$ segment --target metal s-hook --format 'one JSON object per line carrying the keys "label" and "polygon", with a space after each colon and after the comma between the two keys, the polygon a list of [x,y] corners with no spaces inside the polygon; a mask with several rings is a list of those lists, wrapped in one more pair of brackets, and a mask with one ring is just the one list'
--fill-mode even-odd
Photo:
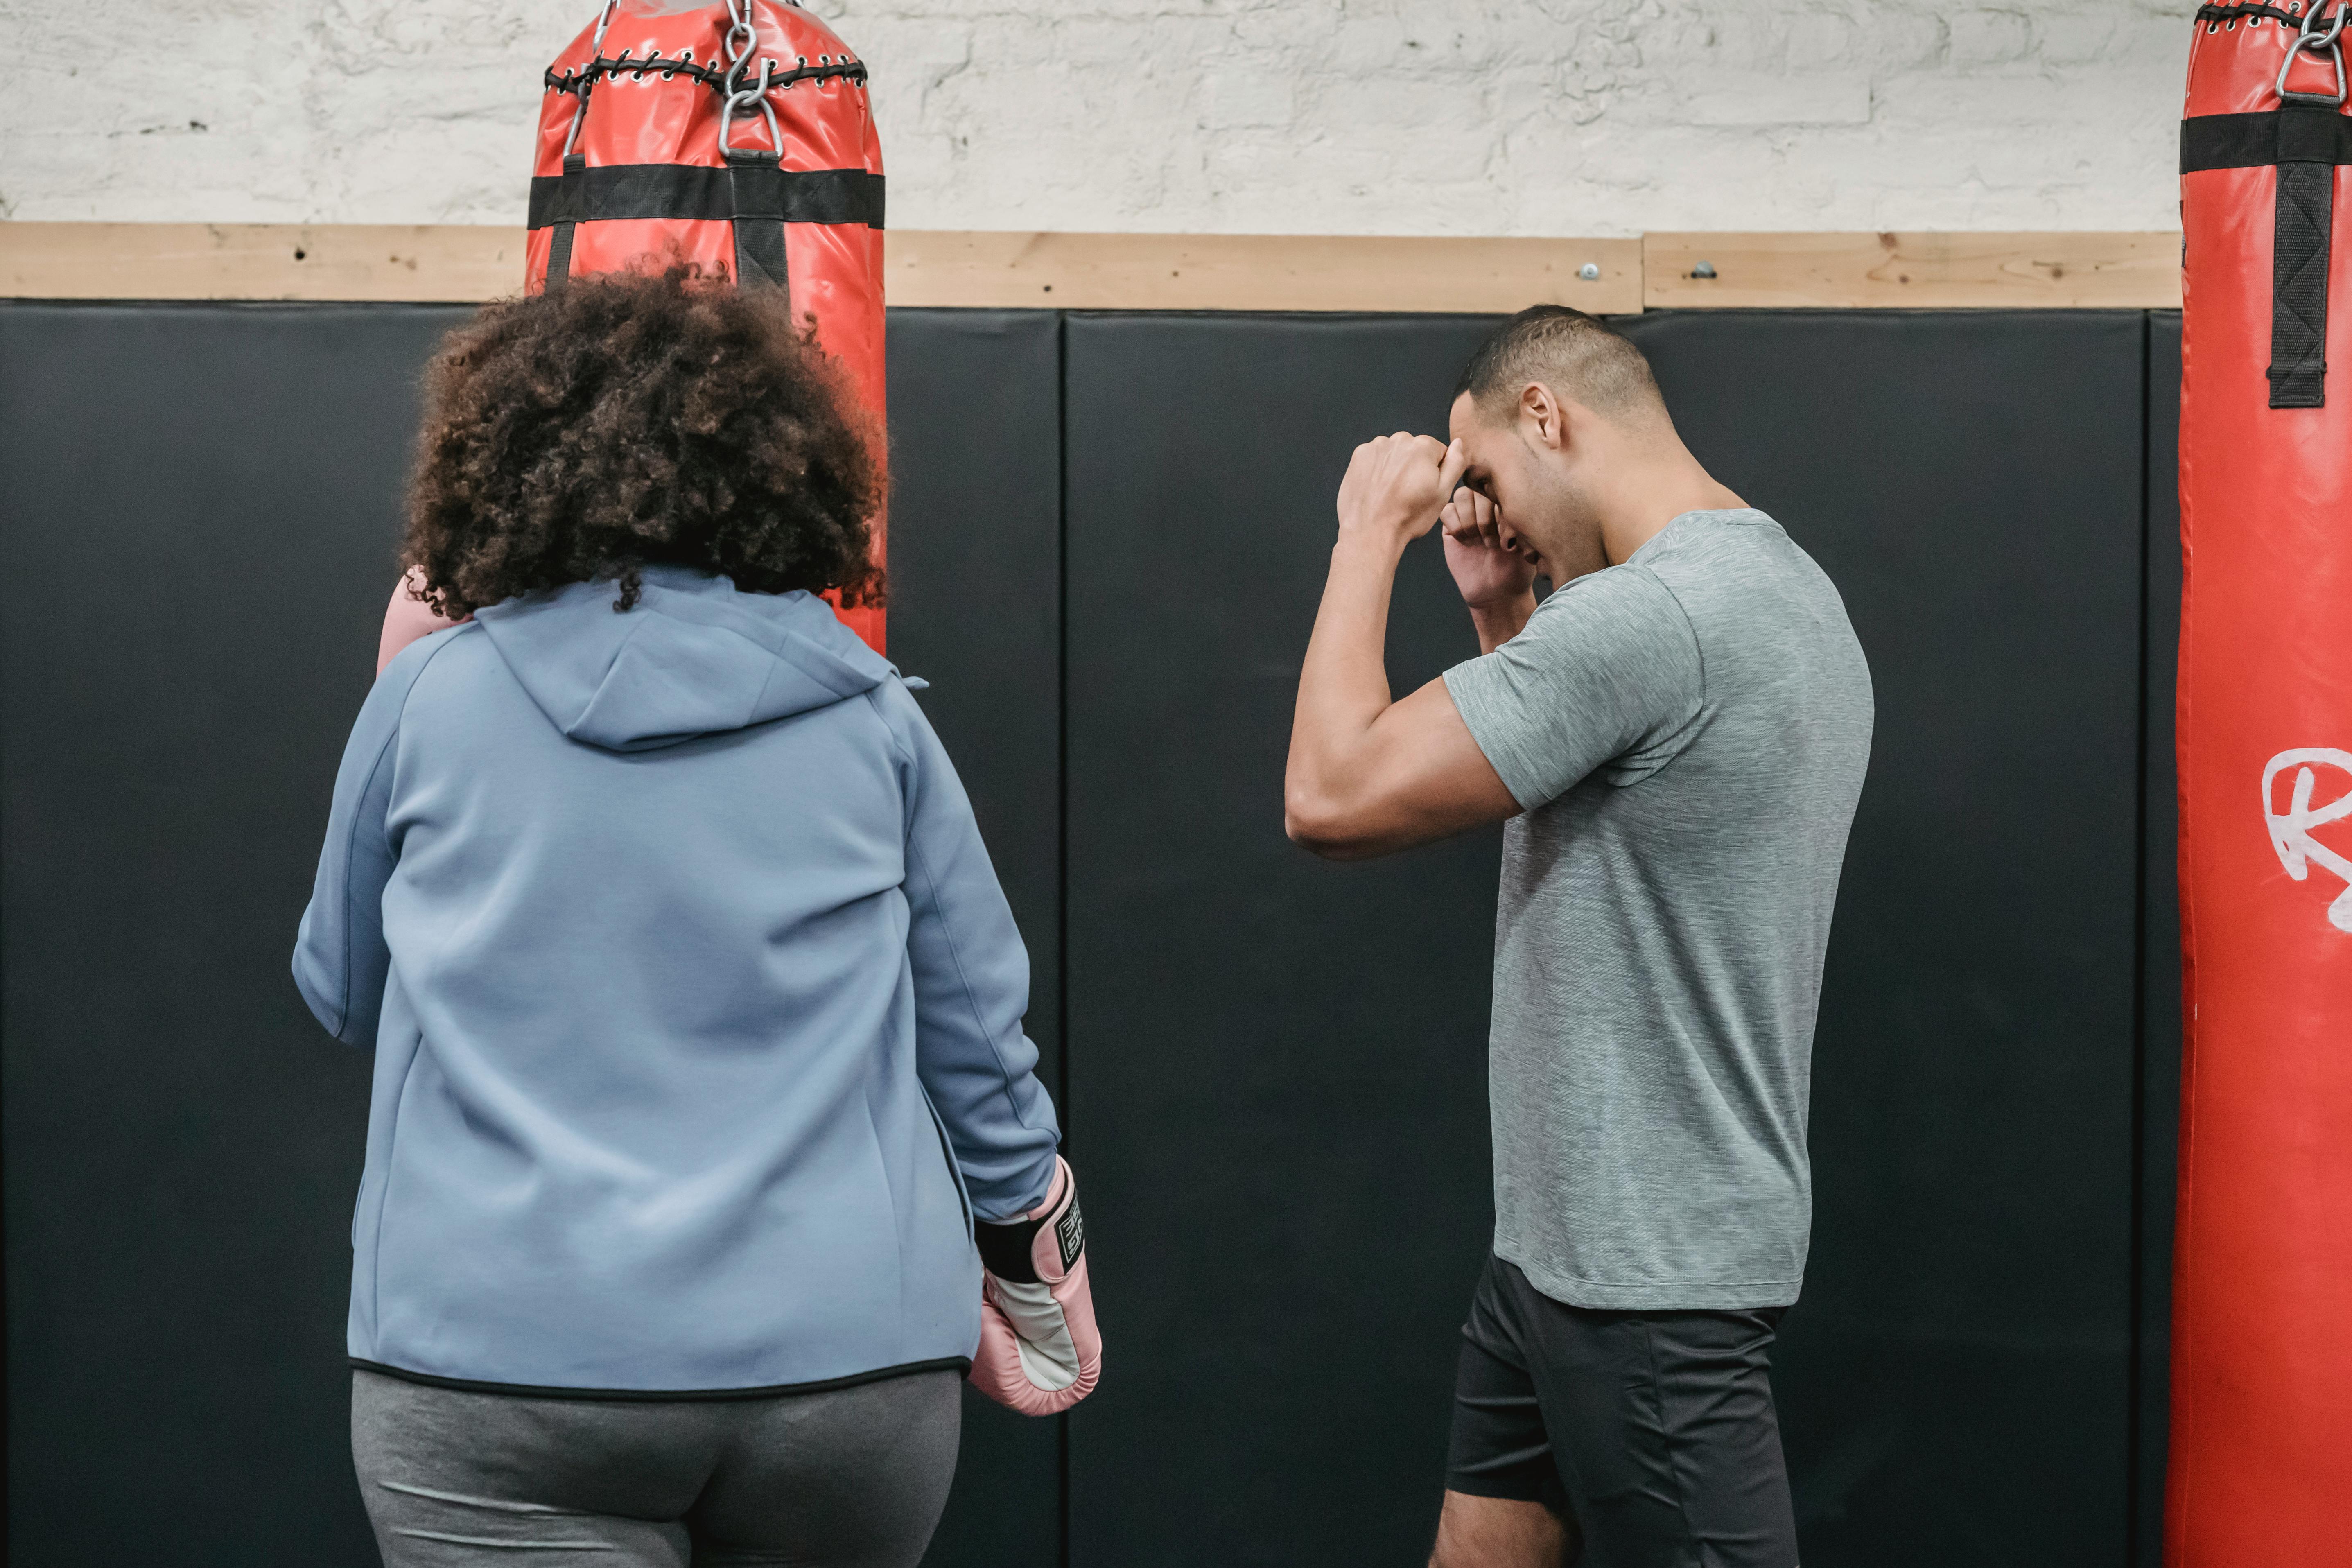
{"label": "metal s-hook", "polygon": [[[2290,37],[2274,89],[2281,101],[2338,108],[2347,101],[2347,79],[2341,42],[2348,11],[2352,13],[2352,0],[2339,0],[2325,32],[2315,30],[2326,0],[2315,0],[2310,10],[2304,15],[2299,31]],[[2300,55],[2326,53],[2334,68],[2335,88],[2333,94],[2290,91],[2286,82]]]}

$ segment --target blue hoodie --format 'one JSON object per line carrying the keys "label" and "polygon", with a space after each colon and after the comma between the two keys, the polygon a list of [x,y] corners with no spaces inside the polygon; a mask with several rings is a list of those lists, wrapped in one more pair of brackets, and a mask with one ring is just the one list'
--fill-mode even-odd
{"label": "blue hoodie", "polygon": [[747,595],[724,579],[656,567],[635,610],[617,614],[612,584],[583,584],[509,601],[410,647],[377,679],[351,735],[293,972],[315,1016],[341,1040],[377,1047],[366,1161],[355,1213],[349,1350],[355,1363],[438,1379],[559,1390],[690,1391],[772,1389],[967,1359],[977,1347],[982,1284],[970,1222],[1008,1217],[1042,1201],[1052,1178],[1058,1127],[1024,1033],[1028,961],[955,772],[902,679],[807,594]]}

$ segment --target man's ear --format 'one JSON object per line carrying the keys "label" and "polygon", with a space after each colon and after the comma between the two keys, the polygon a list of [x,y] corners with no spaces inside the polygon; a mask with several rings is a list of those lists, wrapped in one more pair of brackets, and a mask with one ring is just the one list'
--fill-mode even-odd
{"label": "man's ear", "polygon": [[1556,451],[1566,447],[1568,437],[1564,406],[1549,388],[1538,383],[1531,383],[1522,391],[1519,411],[1522,420],[1532,427],[1528,432],[1530,438],[1543,447]]}

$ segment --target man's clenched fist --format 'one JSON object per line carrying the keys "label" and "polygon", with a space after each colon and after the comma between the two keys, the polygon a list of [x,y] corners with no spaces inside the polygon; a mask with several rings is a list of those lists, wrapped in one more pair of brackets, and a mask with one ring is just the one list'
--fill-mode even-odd
{"label": "man's clenched fist", "polygon": [[1448,447],[1431,437],[1401,431],[1363,444],[1355,449],[1339,492],[1337,507],[1341,533],[1402,542],[1419,537],[1432,527],[1468,462],[1458,443]]}

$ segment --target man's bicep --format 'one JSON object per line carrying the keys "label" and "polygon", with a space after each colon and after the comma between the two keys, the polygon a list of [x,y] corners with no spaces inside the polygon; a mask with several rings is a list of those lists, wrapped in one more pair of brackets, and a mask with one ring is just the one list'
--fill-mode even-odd
{"label": "man's bicep", "polygon": [[1371,727],[1373,796],[1361,803],[1367,853],[1380,853],[1444,837],[1515,816],[1521,808],[1465,723],[1443,679],[1432,681],[1386,710]]}

